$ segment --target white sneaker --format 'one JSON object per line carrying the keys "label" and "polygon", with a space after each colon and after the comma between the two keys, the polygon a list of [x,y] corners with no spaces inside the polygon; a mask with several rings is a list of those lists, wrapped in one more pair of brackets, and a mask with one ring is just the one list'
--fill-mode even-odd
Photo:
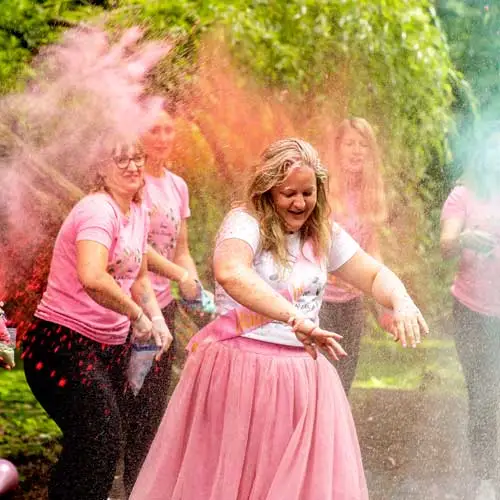
{"label": "white sneaker", "polygon": [[481,480],[479,484],[478,488],[476,492],[475,500],[496,500],[496,492],[493,480]]}

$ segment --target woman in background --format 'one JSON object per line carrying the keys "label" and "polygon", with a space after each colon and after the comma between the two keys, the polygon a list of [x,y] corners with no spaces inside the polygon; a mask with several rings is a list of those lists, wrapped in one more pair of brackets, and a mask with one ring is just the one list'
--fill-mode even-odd
{"label": "woman in background", "polygon": [[[341,121],[334,138],[332,163],[329,168],[330,178],[328,198],[333,220],[341,225],[359,244],[361,248],[381,262],[378,238],[378,232],[386,217],[386,209],[384,189],[381,171],[381,159],[374,132],[370,124],[364,118],[352,118]],[[348,356],[336,362],[335,366],[339,375],[346,393],[348,394],[355,376],[365,319],[363,292],[334,275],[329,275],[320,312],[320,324],[322,328],[339,333],[343,336],[343,344]]]}
{"label": "woman in background", "polygon": [[497,414],[500,403],[500,265],[500,132],[497,124],[478,145],[471,165],[466,171],[461,183],[452,190],[443,207],[441,219],[441,251],[445,259],[458,258],[459,266],[451,290],[454,300],[453,310],[455,342],[460,362],[462,366],[468,393],[469,412],[468,435],[474,471],[478,479],[477,500],[494,500],[497,496],[496,487],[498,464]]}

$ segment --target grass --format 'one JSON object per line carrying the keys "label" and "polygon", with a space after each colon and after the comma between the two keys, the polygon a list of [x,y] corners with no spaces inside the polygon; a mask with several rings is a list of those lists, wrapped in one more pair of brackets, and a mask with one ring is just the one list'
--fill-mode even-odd
{"label": "grass", "polygon": [[9,459],[45,456],[51,460],[58,449],[58,440],[61,434],[59,428],[49,417],[33,396],[25,378],[22,366],[18,366],[13,371],[0,370],[0,457]]}
{"label": "grass", "polygon": [[[449,339],[427,339],[416,349],[405,349],[381,334],[376,333],[363,337],[359,363],[354,388],[367,389],[446,391],[448,393],[464,393],[464,386],[461,371],[456,355],[453,341]],[[17,369],[10,371],[0,370],[0,457],[7,458],[42,456],[52,459],[57,452],[60,430],[36,401],[26,382],[22,366],[18,365]]]}
{"label": "grass", "polygon": [[415,349],[409,348],[403,349],[400,344],[378,334],[363,337],[356,379],[354,383],[355,388],[368,389],[372,388],[402,390],[436,390],[454,393],[464,393],[465,389],[462,373],[457,357],[453,340],[448,338],[436,339],[426,339]]}

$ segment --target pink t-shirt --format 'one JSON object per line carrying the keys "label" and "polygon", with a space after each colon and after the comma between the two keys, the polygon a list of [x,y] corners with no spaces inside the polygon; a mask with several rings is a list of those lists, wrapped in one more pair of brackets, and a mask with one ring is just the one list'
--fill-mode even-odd
{"label": "pink t-shirt", "polygon": [[105,246],[109,250],[108,271],[128,296],[141,266],[143,255],[147,249],[148,214],[144,205],[132,204],[130,215],[125,216],[110,196],[104,193],[95,193],[87,196],[77,203],[64,222],[56,239],[50,269],[47,288],[37,309],[35,315],[39,318],[65,326],[95,341],[107,344],[123,344],[126,340],[130,325],[129,318],[102,306],[95,302],[85,291],[77,276],[76,242],[84,240],[95,241]]}
{"label": "pink t-shirt", "polygon": [[[463,249],[461,253],[458,272],[451,288],[452,294],[467,307],[476,312],[492,316],[500,317],[500,246],[497,246],[491,254],[487,255],[468,249]],[[500,244],[500,196],[487,200],[476,198],[473,193],[464,186],[458,186],[453,189],[443,207],[441,219],[461,219],[464,223],[464,229],[476,229],[490,233]]]}
{"label": "pink t-shirt", "polygon": [[[161,177],[146,176],[146,184],[144,192],[144,201],[150,213],[150,227],[148,241],[155,250],[169,260],[173,260],[182,220],[190,217],[189,198],[187,185],[183,179],[166,169]],[[171,293],[170,280],[150,272],[150,278],[159,304],[162,309],[171,302],[173,298]]]}
{"label": "pink t-shirt", "polygon": [[[373,235],[373,228],[371,224],[364,221],[353,212],[348,215],[334,217],[335,221],[350,234],[363,250],[367,251],[372,241]],[[354,299],[363,295],[361,291],[333,275],[329,274],[327,283],[323,299],[325,302],[336,303],[344,303]]]}

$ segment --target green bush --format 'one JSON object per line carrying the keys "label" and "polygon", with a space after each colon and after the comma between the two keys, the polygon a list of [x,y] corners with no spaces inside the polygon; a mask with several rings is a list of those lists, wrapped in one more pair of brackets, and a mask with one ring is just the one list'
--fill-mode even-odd
{"label": "green bush", "polygon": [[27,384],[22,368],[18,367],[11,371],[0,370],[0,456],[18,462],[30,457],[44,456],[49,460],[54,460],[59,449],[58,441],[61,434],[59,429],[37,402]]}

